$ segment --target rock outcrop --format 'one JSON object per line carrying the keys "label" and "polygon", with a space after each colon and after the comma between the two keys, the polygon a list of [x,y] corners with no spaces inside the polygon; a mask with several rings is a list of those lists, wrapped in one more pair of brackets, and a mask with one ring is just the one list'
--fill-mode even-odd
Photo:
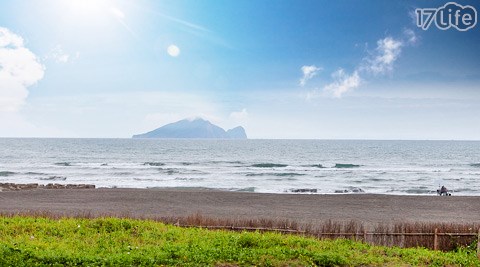
{"label": "rock outcrop", "polygon": [[95,185],[89,184],[60,184],[54,183],[56,184],[50,183],[45,185],[41,184],[33,183],[27,184],[5,183],[0,183],[0,191],[15,191],[24,190],[45,189],[95,189]]}

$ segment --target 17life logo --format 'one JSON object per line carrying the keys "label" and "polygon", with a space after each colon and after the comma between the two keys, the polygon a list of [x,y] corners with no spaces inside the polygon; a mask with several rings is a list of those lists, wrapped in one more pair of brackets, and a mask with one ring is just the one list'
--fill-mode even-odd
{"label": "17life logo", "polygon": [[455,2],[449,2],[444,5],[440,7],[436,8],[419,8],[415,9],[417,21],[417,26],[424,30],[428,30],[433,23],[441,30],[447,30],[453,27],[459,31],[466,31],[474,28],[477,23],[477,12],[475,8],[469,5],[463,6]]}

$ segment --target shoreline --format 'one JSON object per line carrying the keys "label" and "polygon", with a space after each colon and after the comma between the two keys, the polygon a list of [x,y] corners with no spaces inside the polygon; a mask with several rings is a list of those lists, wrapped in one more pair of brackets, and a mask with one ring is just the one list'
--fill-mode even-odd
{"label": "shoreline", "polygon": [[[262,194],[285,195],[375,195],[398,196],[427,196],[436,197],[439,195],[432,189],[430,194],[417,194],[413,193],[409,194],[398,194],[374,193],[364,192],[363,190],[355,191],[349,191],[347,190],[327,193],[323,192],[319,192],[313,189],[305,188],[297,189],[292,191],[276,192],[258,192],[246,190],[229,190],[220,188],[198,187],[179,186],[175,187],[144,187],[146,188],[138,187],[107,187],[97,186],[94,184],[85,184],[49,183],[0,183],[0,192],[5,191],[39,190],[44,189],[102,189],[109,190],[107,189],[142,190],[151,190],[174,191],[213,191],[220,192],[243,193]],[[470,195],[449,195],[453,197],[480,197],[480,196]]]}
{"label": "shoreline", "polygon": [[401,222],[436,223],[478,223],[480,219],[480,197],[470,196],[458,196],[446,197],[364,194],[333,194],[329,195],[311,194],[286,194],[230,192],[214,190],[170,189],[128,189],[124,188],[110,189],[100,188],[98,189],[57,189],[53,190],[39,189],[0,192],[0,213],[6,214],[31,212],[36,213],[44,212],[64,216],[74,216],[80,214],[90,214],[94,216],[123,216],[135,218],[185,217],[197,214],[212,218],[288,220],[304,224],[318,224],[330,220],[336,222],[358,221],[368,226],[383,224],[390,225]]}

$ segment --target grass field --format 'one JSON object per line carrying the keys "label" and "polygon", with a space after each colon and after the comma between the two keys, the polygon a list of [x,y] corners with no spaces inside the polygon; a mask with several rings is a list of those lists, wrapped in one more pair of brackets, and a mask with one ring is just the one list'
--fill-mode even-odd
{"label": "grass field", "polygon": [[197,228],[182,228],[153,221],[111,218],[84,219],[72,218],[55,219],[15,216],[13,217],[0,217],[0,266],[151,266],[166,265],[189,266],[250,266],[254,265],[265,266],[480,266],[474,246],[451,252],[434,251],[421,248],[404,249],[375,246],[343,239],[331,240],[318,240],[311,238],[273,233],[214,231]]}

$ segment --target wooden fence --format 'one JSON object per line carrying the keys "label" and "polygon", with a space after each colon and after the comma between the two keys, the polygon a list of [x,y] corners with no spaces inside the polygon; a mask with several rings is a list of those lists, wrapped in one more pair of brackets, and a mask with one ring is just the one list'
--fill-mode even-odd
{"label": "wooden fence", "polygon": [[[476,240],[477,242],[477,255],[480,260],[480,228],[477,233],[440,233],[436,227],[434,233],[416,232],[405,232],[401,233],[387,232],[367,232],[367,231],[351,233],[340,232],[336,233],[331,233],[317,232],[313,234],[311,232],[289,229],[282,229],[255,227],[223,226],[208,226],[186,225],[177,225],[183,227],[197,227],[209,229],[240,231],[278,232],[280,233],[313,236],[317,238],[347,238],[375,245],[380,245],[404,247],[419,247],[417,246],[429,247],[422,245],[425,238],[418,239],[418,237],[427,237],[431,239],[431,244],[430,248],[434,250],[449,250],[444,247],[441,247],[441,237],[448,237],[451,242],[453,238],[455,247],[469,245]],[[409,238],[413,239],[409,243]]]}

